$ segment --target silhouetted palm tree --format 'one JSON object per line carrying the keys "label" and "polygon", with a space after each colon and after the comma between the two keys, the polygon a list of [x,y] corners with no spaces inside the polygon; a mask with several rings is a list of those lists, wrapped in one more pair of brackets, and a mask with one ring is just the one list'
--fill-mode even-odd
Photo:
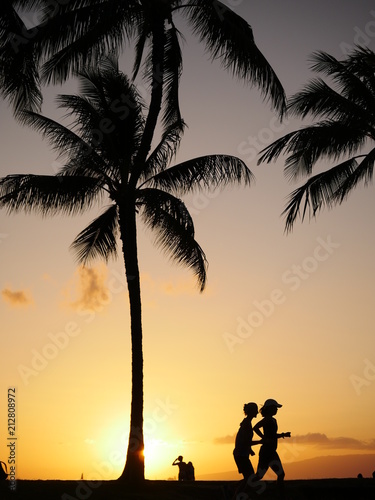
{"label": "silhouetted palm tree", "polygon": [[130,433],[126,463],[122,477],[131,481],[144,480],[143,435],[143,363],[140,283],[137,252],[137,214],[150,229],[156,230],[156,242],[179,263],[186,265],[195,273],[201,292],[206,284],[206,260],[204,252],[195,240],[193,221],[186,206],[178,196],[199,189],[234,183],[250,184],[252,174],[243,162],[236,157],[221,155],[203,156],[169,167],[179,145],[182,133],[181,123],[164,125],[160,142],[147,157],[142,165],[136,164],[146,125],[143,103],[136,89],[118,69],[113,61],[107,60],[97,71],[85,71],[80,74],[81,95],[59,95],[58,100],[59,106],[68,110],[68,116],[74,118],[75,127],[69,129],[55,121],[33,111],[23,111],[18,117],[46,137],[65,160],[64,165],[56,175],[9,175],[0,180],[0,208],[7,208],[9,212],[32,211],[46,216],[61,213],[74,215],[82,213],[96,204],[107,204],[103,212],[77,236],[72,245],[80,263],[86,263],[98,257],[106,260],[117,255],[117,235],[121,239],[130,304],[132,352],[132,391]]}
{"label": "silhouetted palm tree", "polygon": [[[264,149],[258,163],[274,161],[283,153],[288,155],[285,165],[285,170],[288,177],[294,180],[301,176],[310,175],[314,167],[319,165],[320,160],[329,160],[340,161],[334,167],[310,177],[306,183],[291,194],[289,202],[284,211],[286,215],[286,230],[290,231],[299,213],[304,219],[307,209],[313,217],[324,206],[331,207],[341,203],[361,181],[366,185],[372,180],[375,160],[375,53],[369,49],[358,47],[341,62],[325,52],[318,52],[313,55],[313,69],[331,77],[334,85],[329,86],[320,78],[312,80],[303,90],[292,96],[287,108],[295,115],[304,118],[309,115],[320,120],[315,123],[292,133],[287,134]],[[367,146],[371,147],[367,153],[361,153]]]}

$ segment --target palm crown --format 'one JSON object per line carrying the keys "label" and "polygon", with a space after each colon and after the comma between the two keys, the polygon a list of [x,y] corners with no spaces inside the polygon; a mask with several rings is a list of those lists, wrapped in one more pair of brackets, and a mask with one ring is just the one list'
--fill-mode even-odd
{"label": "palm crown", "polygon": [[[143,66],[144,75],[151,84],[157,108],[161,103],[161,95],[156,96],[163,86],[164,118],[165,123],[176,123],[180,117],[178,93],[182,64],[180,41],[181,35],[174,22],[177,14],[189,23],[193,31],[205,45],[212,58],[219,58],[223,65],[240,78],[260,88],[265,97],[269,98],[278,112],[283,113],[285,106],[284,91],[274,71],[256,45],[252,29],[248,23],[223,3],[217,0],[202,0],[192,2],[184,0],[80,0],[57,2],[47,0],[5,0],[0,25],[0,60],[2,69],[0,73],[1,87],[3,94],[11,99],[17,112],[27,108],[38,110],[42,100],[40,82],[63,82],[71,75],[96,62],[104,54],[119,55],[128,41],[135,41],[134,77]],[[32,27],[25,19],[25,11],[30,10],[34,11]]]}
{"label": "palm crown", "polygon": [[215,186],[229,182],[251,182],[252,175],[243,162],[235,157],[223,155],[212,155],[196,158],[168,168],[177,150],[181,137],[181,126],[171,125],[165,127],[160,142],[150,154],[140,170],[135,167],[145,125],[144,104],[136,89],[125,75],[118,71],[113,61],[107,60],[98,71],[85,71],[80,76],[82,95],[62,95],[58,97],[59,106],[68,110],[68,116],[74,117],[74,130],[32,111],[24,111],[20,116],[25,123],[40,131],[66,159],[64,166],[56,176],[28,175],[9,175],[0,181],[1,194],[0,203],[11,211],[33,210],[49,216],[59,212],[75,214],[85,211],[95,203],[106,198],[110,203],[103,213],[78,235],[73,244],[80,262],[85,263],[97,257],[106,259],[117,254],[116,233],[123,237],[121,221],[130,206],[139,214],[147,225],[156,231],[157,242],[178,261],[191,267],[197,277],[199,285],[202,291],[206,280],[204,253],[194,238],[194,225],[186,206],[177,196],[203,186]]}
{"label": "palm crown", "polygon": [[[306,175],[311,175],[313,168],[318,165],[320,160],[333,160],[338,162],[334,167],[310,177],[308,181],[291,194],[289,202],[284,211],[286,215],[286,229],[291,230],[299,213],[304,217],[308,208],[313,216],[324,206],[330,207],[345,200],[350,192],[361,182],[367,183],[372,179],[375,160],[375,53],[366,48],[357,48],[343,62],[324,52],[317,52],[313,58],[314,62],[313,69],[331,77],[334,85],[329,87],[321,78],[312,80],[303,90],[291,97],[288,108],[294,115],[304,118],[309,115],[319,119],[316,123],[286,135],[279,139],[263,150],[259,162],[276,160],[283,152],[287,154],[285,169],[287,175],[293,180]],[[366,153],[360,153],[369,144],[371,149]]]}

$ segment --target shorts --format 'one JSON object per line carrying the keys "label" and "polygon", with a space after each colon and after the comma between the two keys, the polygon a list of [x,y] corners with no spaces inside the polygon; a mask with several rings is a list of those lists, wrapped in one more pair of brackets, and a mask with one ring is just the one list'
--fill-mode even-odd
{"label": "shorts", "polygon": [[234,454],[234,459],[237,466],[238,472],[244,476],[246,478],[254,474],[254,470],[252,465],[248,456],[239,456]]}
{"label": "shorts", "polygon": [[281,461],[277,452],[273,449],[268,449],[262,446],[259,453],[259,458],[257,474],[261,479],[269,468],[275,472],[277,476],[282,477],[285,475]]}

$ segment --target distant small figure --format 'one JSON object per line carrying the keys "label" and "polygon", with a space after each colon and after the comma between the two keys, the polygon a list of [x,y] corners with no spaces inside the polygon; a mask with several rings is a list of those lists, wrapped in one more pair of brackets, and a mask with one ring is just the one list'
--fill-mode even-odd
{"label": "distant small figure", "polygon": [[189,481],[194,481],[195,479],[195,470],[193,465],[191,461],[189,461],[186,465],[186,480]]}
{"label": "distant small figure", "polygon": [[375,479],[375,471],[373,471],[372,476],[373,479]]}
{"label": "distant small figure", "polygon": [[360,472],[357,476],[358,479],[363,479],[363,476]]}
{"label": "distant small figure", "polygon": [[187,465],[183,460],[183,456],[180,456],[176,458],[172,464],[174,466],[178,466],[179,468],[178,480],[181,481],[185,481],[186,479],[186,469]]}

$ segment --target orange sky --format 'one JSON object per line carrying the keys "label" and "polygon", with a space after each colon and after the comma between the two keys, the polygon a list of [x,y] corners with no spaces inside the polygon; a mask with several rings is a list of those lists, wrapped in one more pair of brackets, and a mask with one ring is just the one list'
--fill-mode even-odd
{"label": "orange sky", "polygon": [[[231,451],[245,402],[277,398],[283,405],[277,417],[280,431],[291,431],[293,438],[280,444],[280,453],[286,463],[327,455],[375,454],[375,344],[373,310],[375,263],[373,258],[374,234],[370,216],[374,211],[373,187],[358,189],[342,207],[320,214],[316,222],[297,224],[292,234],[286,237],[280,213],[292,188],[282,174],[283,163],[256,166],[257,152],[269,142],[301,125],[295,119],[279,124],[257,90],[247,88],[207,61],[204,50],[188,37],[184,49],[185,61],[181,92],[182,113],[188,125],[177,160],[214,152],[240,156],[257,177],[254,186],[192,196],[186,200],[195,221],[197,238],[209,261],[207,290],[200,295],[188,271],[174,266],[152,245],[152,235],[140,227],[139,238],[144,327],[146,478],[164,479],[178,475],[171,463],[180,454],[194,463],[197,476],[236,470]],[[42,219],[32,216],[0,214],[2,352],[0,367],[0,460],[7,460],[7,388],[16,387],[17,421],[17,477],[47,479],[114,478],[123,470],[130,409],[130,358],[129,315],[122,260],[88,269],[78,269],[68,245],[95,215],[95,210],[81,218]],[[340,57],[357,42],[364,41],[375,50],[375,14],[371,1],[259,1],[226,3],[251,23],[258,44],[278,73],[288,95],[299,89],[311,75],[307,60],[312,51],[320,49]],[[1,174],[56,171],[56,157],[36,133],[19,127],[2,101],[0,126]],[[58,113],[52,106],[53,96],[62,89],[50,88],[46,93],[45,113],[58,118]]]}

